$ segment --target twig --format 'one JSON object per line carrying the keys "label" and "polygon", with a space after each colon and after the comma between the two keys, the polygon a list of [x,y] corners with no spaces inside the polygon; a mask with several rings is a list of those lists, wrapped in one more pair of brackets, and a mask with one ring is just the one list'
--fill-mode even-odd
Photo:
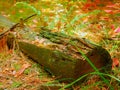
{"label": "twig", "polygon": [[[12,27],[5,31],[0,34],[0,38],[7,33],[7,32],[12,31],[20,24],[22,23],[20,22],[17,23],[12,26]],[[25,22],[30,18],[37,15],[38,14],[35,14],[31,15],[21,21]]]}

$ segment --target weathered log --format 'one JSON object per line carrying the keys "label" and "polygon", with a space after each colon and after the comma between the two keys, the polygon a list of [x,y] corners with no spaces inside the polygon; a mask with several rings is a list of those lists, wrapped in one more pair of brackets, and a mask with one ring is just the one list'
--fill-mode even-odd
{"label": "weathered log", "polygon": [[[32,58],[41,65],[48,69],[49,69],[49,71],[53,73],[53,74],[59,78],[67,78],[66,81],[69,77],[69,79],[73,80],[87,73],[94,71],[92,67],[88,64],[86,60],[78,59],[73,58],[73,57],[63,53],[64,52],[61,52],[57,50],[51,50],[46,48],[40,47],[37,46],[32,44],[20,41],[19,44],[20,49],[25,53]],[[106,50],[101,47],[96,47],[90,51],[86,54],[87,56],[91,61],[98,69],[111,70],[111,66],[112,62],[109,54]]]}
{"label": "weathered log", "polygon": [[71,57],[66,55],[61,52],[56,50],[52,50],[40,47],[38,47],[35,45],[24,42],[19,42],[19,46],[21,50],[32,58],[41,65],[50,70],[50,72],[51,72],[55,75],[62,78],[70,78],[74,77],[74,73],[73,73],[75,66],[77,60]]}

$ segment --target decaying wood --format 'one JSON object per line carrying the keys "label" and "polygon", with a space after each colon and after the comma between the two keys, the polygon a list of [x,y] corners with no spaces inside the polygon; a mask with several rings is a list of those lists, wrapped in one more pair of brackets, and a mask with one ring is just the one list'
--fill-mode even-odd
{"label": "decaying wood", "polygon": [[[81,49],[79,50],[82,50],[95,66],[100,70],[105,72],[106,71],[110,71],[111,69],[112,62],[111,58],[109,54],[106,50],[99,46],[90,44],[81,39],[80,40],[75,38],[75,39],[69,36],[62,36],[58,34],[50,32],[51,31],[46,31],[46,33],[41,32],[40,35],[41,36],[48,39],[53,42],[56,43],[57,43],[58,47],[56,48],[53,46],[52,48],[42,47],[37,46],[26,42],[20,41],[19,42],[19,46],[22,51],[32,58],[41,65],[48,69],[49,69],[49,71],[53,73],[53,75],[57,76],[59,78],[67,78],[65,79],[69,81],[71,80],[69,79],[74,80],[83,75],[87,73],[92,72],[94,71],[92,67],[90,65],[82,56],[78,51],[70,42],[70,41],[75,42],[75,45]],[[65,48],[64,49],[59,47],[60,44],[64,45]],[[82,40],[82,42],[80,41]]]}

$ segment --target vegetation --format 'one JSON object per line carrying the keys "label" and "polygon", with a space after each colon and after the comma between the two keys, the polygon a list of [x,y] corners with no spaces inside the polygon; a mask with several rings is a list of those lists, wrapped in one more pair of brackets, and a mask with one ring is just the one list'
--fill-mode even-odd
{"label": "vegetation", "polygon": [[[120,27],[119,23],[120,19],[120,2],[116,0],[106,0],[106,2],[103,0],[52,0],[5,0],[7,1],[1,0],[0,3],[0,14],[4,16],[15,23],[19,23],[19,27],[21,28],[28,27],[32,30],[30,32],[27,28],[23,30],[19,29],[14,32],[18,34],[16,34],[18,39],[23,39],[23,37],[30,40],[30,42],[38,45],[39,46],[43,46],[37,42],[44,42],[44,40],[40,41],[38,37],[36,37],[40,32],[42,30],[46,30],[57,33],[61,32],[63,37],[67,37],[66,34],[72,37],[76,37],[83,38],[87,39],[91,41],[90,43],[94,43],[103,47],[110,53],[113,62],[112,67],[112,72],[109,74],[102,73],[98,71],[98,70],[90,61],[88,57],[78,48],[74,42],[70,42],[71,44],[75,46],[78,51],[87,61],[92,67],[96,71],[91,73],[83,75],[74,81],[70,83],[61,83],[57,80],[56,79],[57,77],[52,76],[45,72],[42,66],[39,65],[32,61],[31,58],[24,56],[22,52],[20,52],[16,42],[18,41],[16,39],[13,46],[14,50],[13,51],[5,49],[3,50],[2,51],[1,47],[6,44],[0,45],[0,53],[0,89],[8,89],[13,90],[20,89],[39,90],[45,90],[72,90],[70,89],[77,90],[119,90],[120,76],[119,78],[120,72],[119,68],[120,54]],[[84,78],[87,76],[87,79],[81,84],[76,85],[76,82],[78,82]],[[4,29],[8,29],[8,27],[4,28],[0,25],[0,34]],[[29,17],[31,15],[36,15],[32,17],[31,17],[26,20],[26,17]],[[0,44],[3,43],[4,39],[0,40]],[[53,42],[54,41],[58,39],[58,37],[55,39],[52,38]],[[99,75],[102,79],[102,80],[98,77]],[[35,39],[32,38],[35,37]],[[9,25],[10,26],[13,24]]]}

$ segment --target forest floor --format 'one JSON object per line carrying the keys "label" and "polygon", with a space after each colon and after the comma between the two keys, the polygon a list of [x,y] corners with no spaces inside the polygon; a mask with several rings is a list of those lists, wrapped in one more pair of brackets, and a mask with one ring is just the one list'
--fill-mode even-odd
{"label": "forest floor", "polygon": [[[115,78],[112,78],[110,83],[114,88],[114,90],[119,90],[120,86],[118,82],[119,81],[120,81],[120,71],[119,67],[120,57],[120,9],[119,11],[120,4],[119,2],[111,3],[112,2],[104,3],[102,1],[102,4],[106,4],[102,7],[99,7],[97,4],[90,2],[87,3],[79,1],[70,0],[72,1],[67,0],[63,2],[62,0],[57,0],[53,1],[49,0],[43,0],[39,1],[35,0],[34,2],[24,3],[26,2],[19,3],[14,0],[7,0],[5,1],[1,0],[0,3],[0,14],[6,17],[12,21],[15,22],[19,22],[20,18],[24,18],[35,13],[40,14],[40,15],[34,17],[26,22],[25,21],[25,25],[29,27],[32,31],[39,32],[41,26],[42,27],[46,27],[50,29],[54,32],[65,32],[68,34],[82,38],[86,38],[92,41],[93,42],[98,44],[107,49],[110,54],[113,61],[113,69],[111,74],[109,75],[112,77],[112,76],[116,77],[118,80],[117,82]],[[59,87],[63,87],[67,84],[63,83],[59,83],[55,78],[47,74],[41,66],[34,62],[29,58],[24,55],[20,50],[16,49],[17,50],[9,51],[7,50],[0,53],[0,90],[58,90]],[[91,80],[91,79],[81,85],[75,86],[72,87],[73,90],[109,90],[109,88],[104,85],[102,81],[99,81],[100,80],[96,78]],[[0,27],[0,33],[2,29]],[[33,42],[37,42],[37,40]],[[53,87],[50,86],[55,86]]]}

